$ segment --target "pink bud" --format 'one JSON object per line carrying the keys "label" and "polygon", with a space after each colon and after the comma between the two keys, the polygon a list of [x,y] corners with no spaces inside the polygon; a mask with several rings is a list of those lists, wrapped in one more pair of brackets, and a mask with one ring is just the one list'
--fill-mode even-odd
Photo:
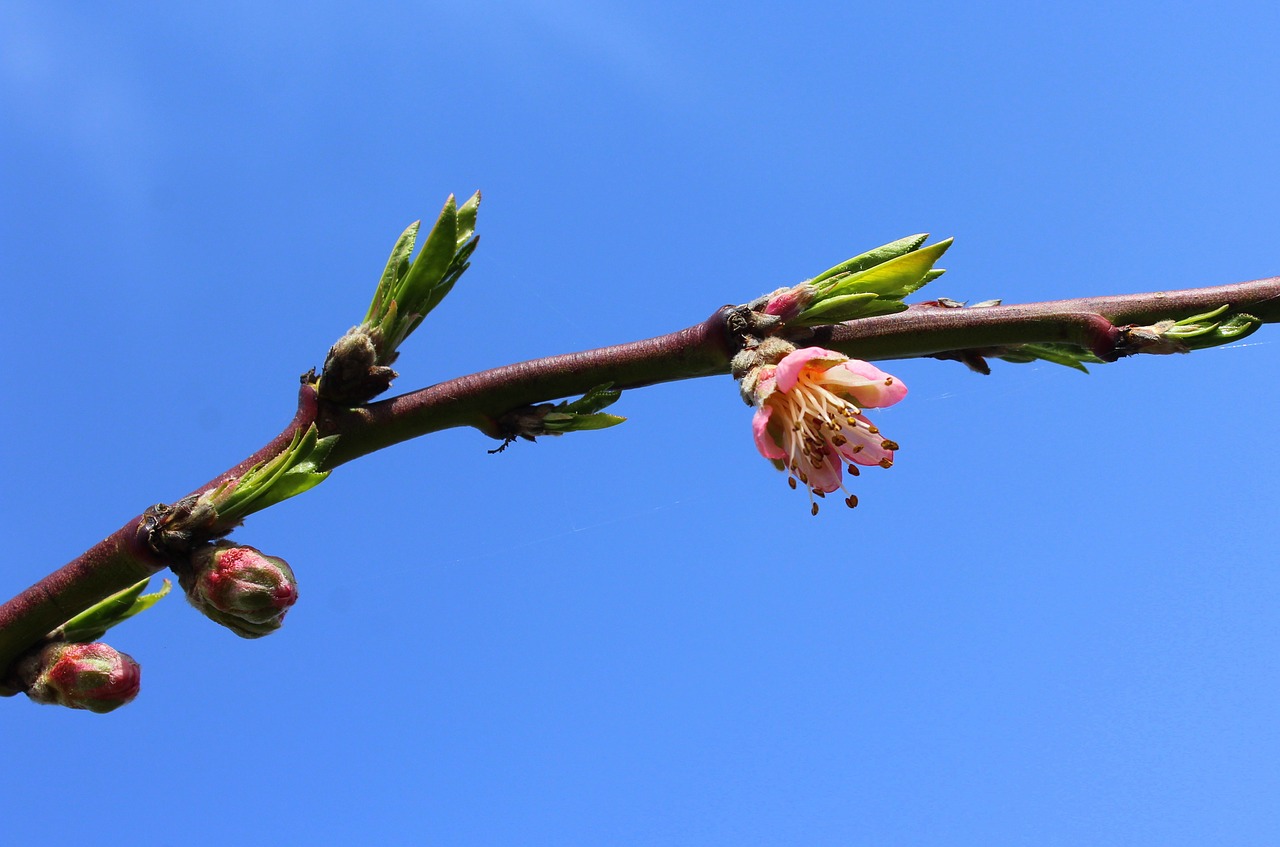
{"label": "pink bud", "polygon": [[32,679],[25,691],[31,699],[39,703],[54,704],[101,713],[109,712],[132,701],[140,690],[140,666],[128,655],[120,652],[104,643],[77,643],[55,642],[45,646],[27,665],[24,675]]}
{"label": "pink bud", "polygon": [[246,638],[262,637],[279,628],[287,611],[297,599],[297,585],[293,572],[283,559],[265,555],[252,547],[228,541],[221,541],[201,548],[194,554],[190,573],[180,575],[180,581],[190,602],[210,618]]}
{"label": "pink bud", "polygon": [[770,295],[763,310],[765,314],[776,316],[785,322],[794,318],[802,312],[812,302],[815,293],[813,287],[807,283],[802,283],[796,286],[777,290]]}

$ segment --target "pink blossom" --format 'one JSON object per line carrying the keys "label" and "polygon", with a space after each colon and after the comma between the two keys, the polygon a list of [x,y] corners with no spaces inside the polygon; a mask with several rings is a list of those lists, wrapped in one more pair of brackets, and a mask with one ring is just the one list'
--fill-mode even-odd
{"label": "pink blossom", "polygon": [[[757,408],[753,421],[754,440],[761,454],[790,471],[792,488],[798,479],[810,491],[810,498],[843,489],[843,465],[847,462],[850,474],[858,475],[857,465],[891,467],[897,444],[881,435],[880,430],[862,414],[862,409],[885,407],[900,401],[908,392],[904,383],[865,361],[855,360],[826,349],[811,347],[791,351],[775,365],[762,366],[750,377],[751,397]],[[846,504],[855,506],[858,498],[849,494]]]}

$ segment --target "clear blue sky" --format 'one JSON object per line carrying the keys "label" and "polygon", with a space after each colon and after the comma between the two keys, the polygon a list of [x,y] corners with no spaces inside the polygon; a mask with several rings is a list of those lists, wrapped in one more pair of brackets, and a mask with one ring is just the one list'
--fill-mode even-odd
{"label": "clear blue sky", "polygon": [[[1275,548],[1278,335],[1265,329],[1244,343],[1192,356],[1134,359],[1084,375],[1052,366],[998,365],[990,378],[932,359],[889,364],[912,394],[876,419],[902,447],[896,468],[857,480],[862,506],[818,516],[752,448],[748,414],[728,377],[633,392],[615,407],[628,424],[485,455],[492,442],[468,430],[427,437],[341,469],[319,489],[254,518],[235,537],[293,563],[302,597],[280,634],[242,642],[173,598],[110,636],[144,665],[139,700],[109,717],[0,701],[6,784],[0,803],[6,841],[220,845],[251,837],[280,844],[617,845],[1127,845],[1277,844],[1280,835],[1280,569]],[[466,279],[403,351],[401,391],[493,365],[669,332],[892,238],[924,230],[957,237],[934,295],[1011,302],[1224,283],[1278,274],[1279,13],[1274,3],[699,4],[658,2],[84,4],[9,0],[0,11],[0,252],[6,339],[1,594],[12,595],[154,502],[174,499],[255,449],[291,417],[297,377],[360,317],[396,234],[454,193],[483,189],[482,243]]]}

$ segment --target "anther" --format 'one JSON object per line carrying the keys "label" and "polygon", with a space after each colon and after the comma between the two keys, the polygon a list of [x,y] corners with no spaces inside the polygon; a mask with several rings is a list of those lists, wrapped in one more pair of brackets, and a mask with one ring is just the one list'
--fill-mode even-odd
{"label": "anther", "polygon": [[886,450],[895,451],[900,449],[899,445],[895,442],[887,439],[882,442],[881,447]]}
{"label": "anther", "polygon": [[860,476],[860,471],[858,467],[853,464],[848,464],[848,470],[849,474],[853,476]]}
{"label": "anther", "polygon": [[845,501],[846,505],[850,508],[855,508],[858,504],[858,500],[857,496],[851,494]]}
{"label": "anther", "polygon": [[796,481],[794,477],[788,477],[788,483],[791,489],[795,490],[797,486]]}
{"label": "anther", "polygon": [[814,501],[811,505],[811,515],[816,516],[819,511],[819,505]]}
{"label": "anther", "polygon": [[893,461],[887,457],[880,459],[879,466],[886,469],[892,467]]}

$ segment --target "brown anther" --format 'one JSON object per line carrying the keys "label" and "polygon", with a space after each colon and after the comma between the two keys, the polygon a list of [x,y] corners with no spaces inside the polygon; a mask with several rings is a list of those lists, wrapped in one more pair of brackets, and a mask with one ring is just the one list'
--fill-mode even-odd
{"label": "brown anther", "polygon": [[811,515],[816,516],[819,511],[819,505],[814,501],[811,505]]}
{"label": "brown anther", "polygon": [[881,445],[882,449],[893,451],[899,450],[900,446],[895,442],[891,440],[885,439]]}
{"label": "brown anther", "polygon": [[794,477],[788,477],[788,483],[791,489],[795,490],[797,486],[796,481]]}
{"label": "brown anther", "polygon": [[856,495],[851,494],[845,501],[846,505],[850,508],[855,508],[858,504],[858,499]]}
{"label": "brown anther", "polygon": [[887,457],[881,459],[878,463],[880,467],[887,469],[893,466],[893,461]]}
{"label": "brown anther", "polygon": [[848,464],[848,470],[849,474],[853,476],[860,476],[860,471],[858,467],[853,464]]}
{"label": "brown anther", "polygon": [[808,479],[806,474],[801,470],[798,475],[801,483],[808,485]]}
{"label": "brown anther", "polygon": [[868,425],[867,429],[870,434],[877,434],[881,431],[877,427],[873,425]]}
{"label": "brown anther", "polygon": [[820,498],[825,498],[825,492],[820,490],[815,490],[814,493],[815,494]]}
{"label": "brown anther", "polygon": [[841,446],[847,443],[847,439],[843,435],[836,433],[830,440],[833,445],[837,446]]}
{"label": "brown anther", "polygon": [[884,385],[889,386],[893,384],[894,378],[890,376],[884,380]]}
{"label": "brown anther", "polygon": [[859,453],[863,450],[865,445],[859,444],[853,447],[851,451],[853,453]]}

